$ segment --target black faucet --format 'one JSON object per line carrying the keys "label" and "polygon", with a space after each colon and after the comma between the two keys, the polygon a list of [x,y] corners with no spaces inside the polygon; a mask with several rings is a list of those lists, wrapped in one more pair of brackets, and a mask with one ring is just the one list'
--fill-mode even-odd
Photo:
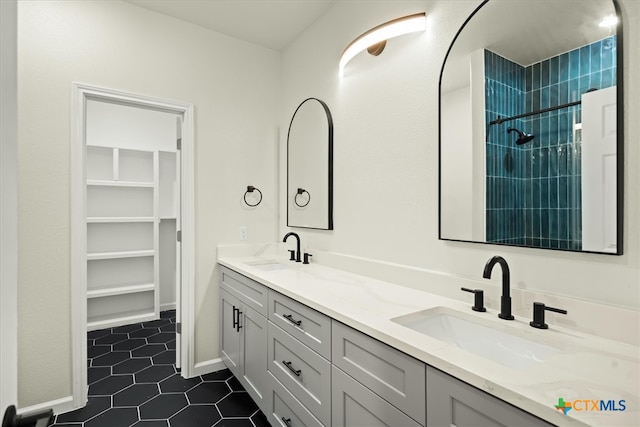
{"label": "black faucet", "polygon": [[502,271],[502,286],[501,307],[501,311],[497,316],[506,320],[512,320],[515,318],[511,313],[510,280],[510,274],[508,265],[505,259],[500,256],[493,256],[486,264],[484,268],[483,278],[490,279],[491,277],[492,270],[496,263],[500,264]]}
{"label": "black faucet", "polygon": [[[300,242],[300,238],[297,233],[293,232],[289,232],[284,236],[283,241],[285,243],[290,236],[294,236],[295,237],[297,242],[296,244],[295,261],[297,262],[301,262],[301,253]],[[293,257],[290,259],[293,260]]]}

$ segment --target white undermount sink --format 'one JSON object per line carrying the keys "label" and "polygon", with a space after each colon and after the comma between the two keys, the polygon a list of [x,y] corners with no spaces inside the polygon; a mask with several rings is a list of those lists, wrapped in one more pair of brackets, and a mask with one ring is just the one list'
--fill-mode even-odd
{"label": "white undermount sink", "polygon": [[536,363],[540,363],[560,351],[550,346],[518,336],[522,331],[514,330],[514,335],[502,329],[496,329],[468,318],[463,313],[443,307],[436,307],[430,309],[391,319],[391,321],[454,346],[502,365],[516,369],[524,369]]}
{"label": "white undermount sink", "polygon": [[247,262],[246,264],[252,267],[262,270],[266,271],[286,269],[290,267],[283,263],[279,262],[275,260],[259,260],[257,261]]}

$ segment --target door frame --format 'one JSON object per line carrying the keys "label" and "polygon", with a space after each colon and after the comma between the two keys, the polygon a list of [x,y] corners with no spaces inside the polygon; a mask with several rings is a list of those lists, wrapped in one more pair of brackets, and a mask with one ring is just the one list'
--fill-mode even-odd
{"label": "door frame", "polygon": [[79,83],[72,83],[71,122],[71,211],[70,215],[71,231],[71,314],[72,378],[73,407],[78,409],[87,403],[87,332],[86,231],[84,224],[86,216],[86,177],[85,172],[86,150],[86,100],[95,100],[174,113],[182,116],[181,175],[181,184],[180,211],[181,221],[180,228],[182,236],[180,247],[182,262],[180,273],[181,345],[179,349],[182,364],[181,375],[186,378],[194,376],[195,352],[194,338],[195,326],[195,225],[194,130],[194,104],[184,103]]}
{"label": "door frame", "polygon": [[0,379],[0,417],[9,405],[17,405],[18,387],[18,217],[18,130],[17,85],[17,2],[13,0],[7,1],[2,0],[0,4],[0,15],[2,24],[0,28],[1,56],[0,60],[1,90],[2,94],[0,114],[0,205],[2,210],[0,214]]}

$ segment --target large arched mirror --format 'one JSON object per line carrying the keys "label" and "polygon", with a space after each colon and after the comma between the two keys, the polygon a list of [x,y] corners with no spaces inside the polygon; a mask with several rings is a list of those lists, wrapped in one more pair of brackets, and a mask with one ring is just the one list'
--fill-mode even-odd
{"label": "large arched mirror", "polygon": [[539,1],[517,0],[486,0],[478,7],[458,32],[445,58],[440,79],[440,239],[551,249],[617,254],[622,254],[623,161],[622,66],[622,35],[618,3],[611,0],[553,0]]}
{"label": "large arched mirror", "polygon": [[296,227],[333,230],[333,123],[331,114],[327,104],[316,98],[308,98],[299,105],[294,113],[290,123],[287,142],[287,226]]}

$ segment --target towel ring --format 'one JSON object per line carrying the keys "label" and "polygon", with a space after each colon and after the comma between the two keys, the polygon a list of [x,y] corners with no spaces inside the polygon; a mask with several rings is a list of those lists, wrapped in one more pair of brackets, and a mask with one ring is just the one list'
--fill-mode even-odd
{"label": "towel ring", "polygon": [[[247,186],[247,189],[244,195],[244,203],[251,207],[255,207],[259,205],[261,203],[262,199],[262,195],[261,191],[257,188],[253,186]],[[254,204],[249,203],[247,200],[247,195],[248,193],[252,193],[256,190],[259,194],[259,200]]]}
{"label": "towel ring", "polygon": [[[310,200],[310,193],[306,190],[302,188],[298,188],[296,194],[294,198],[294,202],[297,206],[301,207],[305,207],[309,204]],[[302,195],[305,193],[307,194],[307,198],[306,203],[302,204],[301,205],[298,201],[298,196]]]}

